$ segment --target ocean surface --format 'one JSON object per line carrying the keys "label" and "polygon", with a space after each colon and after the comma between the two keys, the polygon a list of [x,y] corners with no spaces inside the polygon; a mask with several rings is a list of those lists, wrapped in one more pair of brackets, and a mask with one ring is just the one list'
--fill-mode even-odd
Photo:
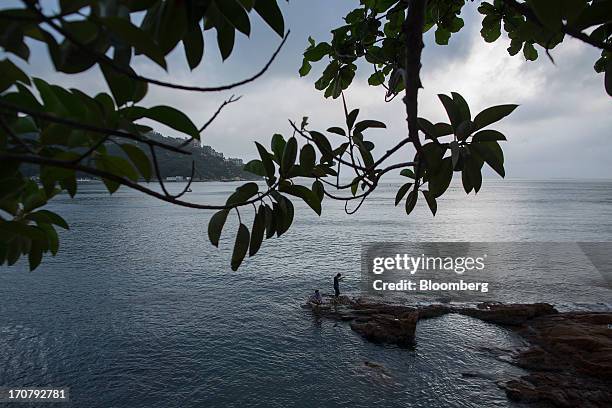
{"label": "ocean surface", "polygon": [[[299,306],[314,287],[332,293],[332,276],[341,271],[347,278],[341,287],[346,294],[359,295],[361,244],[374,241],[536,242],[612,241],[612,182],[486,180],[480,194],[467,196],[457,184],[438,202],[438,216],[432,217],[423,201],[410,217],[393,204],[397,184],[383,184],[354,216],[345,215],[343,204],[326,200],[321,218],[296,200],[296,218],[290,231],[282,238],[265,241],[259,254],[233,273],[228,266],[236,227],[235,217],[229,218],[218,250],[210,245],[206,231],[211,213],[176,207],[125,189],[109,197],[102,184],[82,184],[77,199],[61,196],[49,207],[65,217],[72,229],[62,234],[59,256],[46,258],[40,268],[31,274],[24,263],[0,269],[0,387],[69,386],[71,402],[56,405],[62,407],[347,407],[504,407],[521,406],[511,403],[493,381],[518,375],[523,371],[507,363],[502,356],[522,345],[521,338],[502,328],[463,316],[449,316],[419,322],[415,350],[370,344],[351,331],[347,324],[318,319]],[[525,270],[495,274],[495,299],[507,302],[549,301],[564,309],[609,309],[612,297],[609,281],[592,269],[564,268],[559,272]],[[187,198],[199,202],[223,202],[238,183],[196,183]],[[436,301],[436,297],[412,299],[406,295],[406,303]],[[381,364],[382,370],[365,366],[365,361]]]}

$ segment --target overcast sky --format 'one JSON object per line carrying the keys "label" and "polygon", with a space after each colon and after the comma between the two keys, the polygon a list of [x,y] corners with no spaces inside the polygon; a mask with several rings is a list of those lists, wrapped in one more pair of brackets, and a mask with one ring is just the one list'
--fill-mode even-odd
{"label": "overcast sky", "polygon": [[[570,39],[553,51],[555,66],[542,54],[537,62],[526,62],[521,55],[510,57],[506,52],[509,42],[506,37],[493,44],[486,44],[479,35],[481,17],[476,10],[478,2],[468,2],[464,9],[465,28],[451,38],[449,46],[437,46],[433,41],[433,32],[427,33],[422,72],[423,88],[420,94],[420,115],[434,121],[448,121],[436,94],[456,91],[464,95],[474,113],[495,104],[515,103],[521,106],[496,127],[508,137],[505,147],[507,177],[534,178],[609,178],[611,174],[612,100],[603,89],[603,75],[596,74],[592,67],[599,53],[581,42]],[[219,104],[233,93],[244,96],[241,101],[228,107],[203,136],[203,142],[231,157],[256,158],[255,140],[267,145],[273,133],[291,134],[287,120],[310,116],[311,128],[322,130],[344,122],[340,100],[325,99],[313,86],[324,64],[316,65],[309,76],[301,79],[297,72],[309,34],[319,41],[330,39],[330,30],[342,24],[342,17],[358,4],[358,0],[293,0],[289,3],[281,2],[291,36],[272,68],[257,82],[224,94],[204,94],[174,91],[151,86],[143,105],[168,104],[183,110],[199,125],[205,122]],[[281,40],[255,15],[253,31],[250,40],[240,34],[234,54],[223,64],[215,45],[214,33],[207,33],[205,62],[193,72],[189,71],[180,47],[169,56],[169,73],[146,60],[138,60],[137,72],[183,84],[206,85],[229,83],[251,75],[262,67]],[[406,134],[404,108],[399,98],[391,103],[384,103],[384,89],[367,86],[370,69],[364,66],[346,95],[350,106],[362,109],[360,117],[385,121],[389,129],[372,131],[371,135],[377,145],[376,153],[380,155]],[[93,94],[107,88],[97,68],[78,76],[55,75],[44,48],[36,46],[27,71],[64,86],[82,88]],[[397,154],[397,161],[406,161],[412,154],[407,150]],[[172,130],[159,127],[159,131],[167,135],[177,135]]]}

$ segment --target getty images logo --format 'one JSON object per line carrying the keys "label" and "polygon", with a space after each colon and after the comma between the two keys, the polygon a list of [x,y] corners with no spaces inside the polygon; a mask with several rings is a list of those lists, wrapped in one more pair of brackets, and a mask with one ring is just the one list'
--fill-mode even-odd
{"label": "getty images logo", "polygon": [[412,275],[421,270],[452,271],[457,274],[461,275],[467,271],[482,271],[485,267],[486,254],[480,257],[453,257],[427,256],[423,254],[419,256],[411,256],[407,254],[396,254],[395,256],[389,257],[376,257],[372,259],[372,272],[378,276],[386,271],[405,271]]}

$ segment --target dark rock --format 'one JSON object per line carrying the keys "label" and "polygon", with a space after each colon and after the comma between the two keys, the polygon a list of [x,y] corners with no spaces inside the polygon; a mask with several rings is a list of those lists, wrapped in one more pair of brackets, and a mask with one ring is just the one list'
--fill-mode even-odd
{"label": "dark rock", "polygon": [[552,305],[544,303],[526,304],[490,304],[478,305],[477,309],[469,308],[457,309],[456,312],[469,316],[477,318],[481,320],[501,325],[508,325],[517,326],[522,324],[531,319],[541,316],[558,313]]}
{"label": "dark rock", "polygon": [[372,316],[371,319],[364,323],[354,322],[350,325],[353,330],[368,340],[377,343],[395,344],[401,347],[409,347],[414,345],[415,339],[416,324],[418,320],[418,311],[410,313],[404,313],[401,318],[396,317],[388,314],[377,314]]}

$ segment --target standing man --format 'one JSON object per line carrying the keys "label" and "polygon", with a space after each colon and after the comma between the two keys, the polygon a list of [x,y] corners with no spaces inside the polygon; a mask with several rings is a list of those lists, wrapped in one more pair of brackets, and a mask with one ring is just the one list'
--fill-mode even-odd
{"label": "standing man", "polygon": [[334,278],[334,282],[333,284],[335,293],[335,297],[338,298],[340,294],[339,283],[340,280],[343,280],[341,273],[337,273],[337,274]]}

